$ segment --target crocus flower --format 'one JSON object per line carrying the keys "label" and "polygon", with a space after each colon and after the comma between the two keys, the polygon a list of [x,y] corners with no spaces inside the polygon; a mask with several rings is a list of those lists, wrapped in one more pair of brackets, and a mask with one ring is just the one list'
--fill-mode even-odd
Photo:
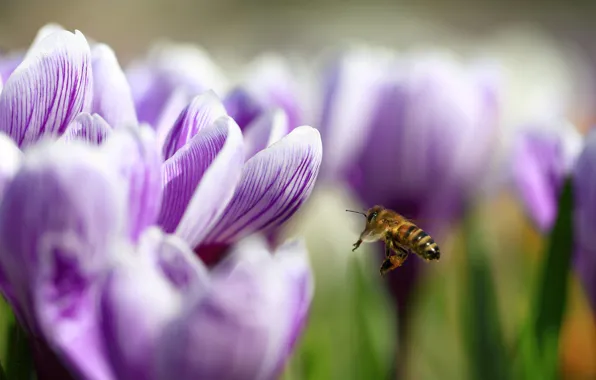
{"label": "crocus flower", "polygon": [[[142,195],[159,190],[151,181],[138,182],[130,168],[144,169],[121,148],[137,131],[113,134],[100,149],[77,141],[43,141],[28,149],[12,178],[5,182],[6,188],[0,207],[0,265],[3,291],[12,295],[9,300],[30,332],[47,343],[76,378],[95,379],[238,378],[270,379],[279,373],[303,326],[312,294],[312,281],[304,245],[295,242],[284,245],[272,256],[264,242],[258,239],[248,239],[236,244],[230,256],[209,272],[185,241],[141,220],[151,214],[131,212],[155,205],[156,199]],[[137,226],[147,224],[137,239]],[[119,155],[120,168],[111,160]],[[150,129],[140,134],[150,138]]]}
{"label": "crocus flower", "polygon": [[531,219],[541,232],[548,233],[552,227],[556,216],[559,196],[565,177],[570,174],[576,159],[580,152],[583,144],[583,138],[574,126],[567,123],[557,123],[562,125],[551,128],[538,127],[523,129],[518,135],[511,162],[514,181],[521,199]]}
{"label": "crocus flower", "polygon": [[[2,291],[27,330],[54,349],[72,372],[85,378],[126,378],[133,372],[145,376],[138,366],[149,358],[163,359],[167,352],[141,354],[142,348],[165,346],[155,342],[157,331],[164,331],[164,343],[179,331],[188,331],[188,345],[198,347],[210,339],[199,340],[201,326],[214,327],[207,314],[203,323],[193,318],[204,316],[203,310],[214,310],[224,317],[220,328],[235,331],[220,347],[221,357],[207,356],[216,352],[211,345],[202,360],[190,356],[187,363],[176,362],[181,374],[166,374],[158,367],[144,373],[155,378],[186,377],[232,370],[230,378],[269,378],[279,371],[303,323],[311,291],[304,264],[287,271],[282,269],[301,247],[284,246],[270,265],[266,259],[240,273],[227,264],[206,277],[197,285],[191,280],[194,272],[208,271],[195,255],[219,262],[226,250],[255,233],[277,227],[293,215],[310,194],[321,164],[322,150],[319,132],[305,125],[289,132],[283,110],[267,112],[246,130],[246,138],[212,90],[193,96],[167,129],[135,124],[135,108],[114,100],[132,101],[125,79],[109,47],[94,43],[91,48],[81,33],[58,30],[33,44],[22,63],[9,77],[0,96],[0,130],[9,136],[0,140],[5,146],[0,172],[2,203],[0,207],[0,276]],[[131,284],[131,298],[148,277],[165,286],[184,289],[184,295],[164,289],[163,310],[134,309],[136,318],[102,295],[112,281],[120,285],[119,273],[123,274],[122,282]],[[127,323],[149,329],[139,346],[118,340],[124,325],[99,325],[110,321],[97,318],[96,300],[102,298],[102,313],[120,317]],[[238,316],[263,305],[264,310],[284,310],[283,321],[271,324],[270,313],[255,313],[253,320],[240,320]],[[254,339],[263,350],[236,351],[238,347],[249,347],[235,338]],[[255,268],[281,272],[282,280],[295,283],[298,288],[274,283],[276,277]],[[246,303],[228,302],[239,286],[245,290]],[[122,268],[151,268],[136,277]],[[252,252],[269,252],[263,243],[250,245]],[[134,260],[130,267],[119,263],[123,255]],[[164,317],[141,322],[149,313]],[[171,371],[171,357],[161,363]],[[215,257],[208,251],[214,244],[218,248]],[[172,247],[159,241],[176,241]],[[224,365],[224,357],[235,360]],[[112,90],[116,99],[106,96]],[[177,304],[168,315],[166,309]],[[281,299],[290,304],[275,304]],[[264,315],[269,325],[262,326]]]}
{"label": "crocus flower", "polygon": [[575,202],[574,206],[575,240],[575,264],[592,308],[596,311],[596,252],[595,248],[596,224],[596,143],[596,130],[592,129],[586,137],[583,149],[579,156],[573,169],[573,179]]}
{"label": "crocus flower", "polygon": [[[496,73],[490,65],[463,66],[450,56],[437,54],[401,56],[381,48],[366,48],[349,49],[337,55],[324,72],[323,106],[320,125],[326,152],[323,168],[323,179],[330,181],[348,183],[358,196],[366,208],[379,204],[392,209],[414,220],[440,242],[442,229],[462,215],[466,204],[476,193],[491,157],[491,151],[498,123],[498,104],[499,90]],[[408,260],[399,275],[389,277],[390,286],[395,296],[400,315],[401,337],[406,330],[409,296],[416,279],[420,264],[419,260]],[[379,255],[383,254],[379,245]]]}

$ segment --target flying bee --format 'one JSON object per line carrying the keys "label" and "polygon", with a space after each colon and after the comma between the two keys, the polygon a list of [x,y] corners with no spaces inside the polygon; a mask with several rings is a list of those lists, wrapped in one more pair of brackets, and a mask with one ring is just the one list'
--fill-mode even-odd
{"label": "flying bee", "polygon": [[358,240],[353,246],[353,252],[360,246],[362,242],[374,242],[380,240],[385,243],[385,259],[380,268],[380,273],[382,277],[388,272],[402,266],[411,251],[427,261],[436,261],[440,259],[440,251],[438,246],[434,239],[423,230],[406,218],[396,212],[377,205],[370,209],[366,213],[350,210],[345,211],[357,213],[364,215],[367,219],[365,228]]}

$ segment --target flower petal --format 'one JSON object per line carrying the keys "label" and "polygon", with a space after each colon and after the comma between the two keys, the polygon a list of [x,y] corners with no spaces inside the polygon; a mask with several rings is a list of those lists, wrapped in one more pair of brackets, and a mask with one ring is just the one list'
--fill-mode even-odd
{"label": "flower petal", "polygon": [[177,290],[168,280],[151,259],[157,246],[150,247],[144,244],[145,252],[137,252],[141,254],[119,264],[110,275],[103,290],[101,300],[102,329],[106,350],[118,379],[151,379],[154,371],[153,366],[156,361],[155,353],[158,338],[164,326],[179,312],[181,305],[181,297]]}
{"label": "flower petal", "polygon": [[36,282],[41,253],[53,254],[47,246],[54,242],[70,247],[76,246],[78,253],[88,257],[87,261],[100,260],[105,255],[106,247],[112,237],[124,229],[123,198],[120,179],[109,168],[98,152],[87,146],[74,143],[47,142],[34,147],[25,155],[21,168],[6,189],[0,207],[0,266],[15,292],[14,296],[20,303],[31,326],[37,324],[31,312],[32,301],[29,288]]}
{"label": "flower petal", "polygon": [[240,181],[233,198],[228,204],[221,218],[205,238],[203,242],[210,243],[231,242],[254,232],[279,225],[286,221],[310,195],[318,173],[322,158],[322,150],[320,134],[317,130],[307,126],[303,126],[295,129],[289,134],[265,150],[260,152],[245,163]]}
{"label": "flower petal", "polygon": [[209,281],[209,274],[206,268],[186,243],[181,239],[174,235],[166,234],[157,227],[148,228],[142,237],[140,245],[149,246],[145,250],[154,254],[153,260],[160,268],[164,276],[168,278],[169,282],[181,292],[186,293],[198,287],[204,287]]}
{"label": "flower petal", "polygon": [[552,226],[555,220],[559,195],[565,178],[580,152],[582,144],[582,135],[572,126],[566,124],[565,128],[550,131],[540,129],[523,131],[520,135],[514,150],[512,167],[514,178],[524,205],[528,210],[529,215],[541,231],[548,232]]}
{"label": "flower petal", "polygon": [[92,58],[93,88],[93,95],[92,112],[96,113],[103,117],[114,129],[124,125],[137,125],[137,119],[131,92],[128,82],[112,49],[108,46],[104,44],[99,44],[94,46],[91,52]]}
{"label": "flower petal", "polygon": [[155,223],[158,214],[161,207],[162,197],[162,175],[161,168],[163,161],[157,145],[154,131],[148,126],[143,125],[139,127],[123,128],[116,130],[103,146],[104,152],[115,167],[119,168],[120,174],[126,181],[128,194],[128,222],[129,233],[133,241],[137,241],[145,228]]}
{"label": "flower petal", "polygon": [[[215,64],[207,52],[192,44],[175,44],[167,42],[161,42],[152,47],[145,62],[134,62],[127,70],[127,75],[132,88],[139,120],[153,125],[157,125],[167,103],[174,91],[181,90],[188,94],[191,98],[204,92],[209,89],[213,89],[216,93],[221,94],[225,92],[227,87],[227,81],[222,72]],[[169,125],[172,125],[179,113],[178,111]],[[189,103],[190,99],[185,101],[180,110]]]}
{"label": "flower petal", "polygon": [[59,31],[53,33],[37,43],[27,57],[12,74],[6,83],[0,96],[0,129],[10,135],[21,148],[37,140],[44,135],[58,135],[64,132],[67,126],[83,108],[90,97],[92,80],[91,76],[89,47],[85,38],[80,32]]}
{"label": "flower petal", "polygon": [[245,160],[248,160],[260,151],[268,147],[282,138],[289,132],[288,118],[283,109],[275,108],[265,112],[248,126],[244,132],[245,150]]}
{"label": "flower petal", "polygon": [[343,173],[346,167],[352,165],[357,158],[357,154],[365,147],[369,130],[373,126],[371,120],[375,115],[380,88],[386,78],[388,62],[393,61],[393,54],[382,49],[376,48],[362,48],[358,47],[349,50],[336,57],[325,71],[323,79],[324,86],[324,97],[321,101],[323,107],[321,119],[321,132],[326,154],[323,171],[325,176],[335,177]]}
{"label": "flower petal", "polygon": [[0,132],[0,202],[6,188],[18,170],[22,159],[22,154],[11,138]]}
{"label": "flower petal", "polygon": [[209,91],[201,95],[195,97],[192,101],[180,114],[177,120],[171,129],[164,143],[163,154],[166,160],[172,156],[182,147],[194,137],[201,129],[214,123],[219,117],[227,115],[222,103],[213,91]]}
{"label": "flower petal", "polygon": [[293,327],[296,299],[295,281],[261,244],[249,243],[243,249],[237,248],[236,252],[212,271],[212,285],[187,305],[186,309],[165,329],[159,348],[157,378],[162,379],[175,378],[180,380],[201,378],[210,379],[271,379],[287,354],[286,346]]}
{"label": "flower petal", "polygon": [[80,113],[68,126],[66,130],[60,139],[66,141],[77,140],[87,142],[93,145],[100,145],[112,131],[111,127],[102,117],[97,114],[90,115],[89,113]]}
{"label": "flower petal", "polygon": [[56,352],[75,377],[89,379],[113,379],[112,369],[109,365],[102,340],[102,333],[97,316],[97,308],[98,298],[96,285],[100,279],[102,266],[91,262],[91,257],[86,257],[85,244],[69,234],[50,234],[39,248],[40,261],[37,275],[34,279],[33,295],[35,304],[36,318],[50,347]]}
{"label": "flower petal", "polygon": [[288,118],[289,129],[293,129],[300,125],[301,121],[302,113],[301,105],[297,96],[298,92],[298,87],[288,62],[281,56],[268,53],[262,55],[254,60],[249,66],[247,75],[246,85],[250,92],[264,104],[269,108],[274,107],[282,108],[285,112]]}
{"label": "flower petal", "polygon": [[238,124],[242,131],[259,116],[264,111],[265,107],[255,96],[251,94],[245,89],[241,87],[238,87],[229,92],[224,99],[224,104],[227,112]]}
{"label": "flower petal", "polygon": [[241,171],[243,159],[242,135],[236,123],[229,116],[223,116],[215,122],[214,126],[202,129],[192,140],[165,163],[164,168],[164,200],[159,218],[159,225],[167,232],[176,231],[176,235],[185,240],[191,247],[195,247],[220,215],[232,195]]}

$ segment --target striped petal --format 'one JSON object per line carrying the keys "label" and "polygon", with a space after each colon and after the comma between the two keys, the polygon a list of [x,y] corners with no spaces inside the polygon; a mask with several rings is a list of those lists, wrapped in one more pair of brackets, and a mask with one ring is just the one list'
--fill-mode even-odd
{"label": "striped petal", "polygon": [[280,225],[289,218],[310,195],[318,173],[322,158],[322,152],[321,141],[319,132],[311,127],[303,126],[295,129],[285,137],[268,148],[260,152],[245,163],[240,181],[235,193],[219,221],[212,229],[204,240],[205,243],[222,243],[234,241],[257,231]]}
{"label": "striped petal", "polygon": [[91,96],[92,84],[89,46],[84,36],[79,32],[58,31],[49,35],[34,45],[26,58],[12,74],[7,81],[0,96],[0,130],[8,134],[22,147],[38,140],[42,135],[58,135],[64,132],[68,125],[84,108]]}
{"label": "striped petal", "polygon": [[213,91],[209,91],[201,95],[196,96],[188,106],[183,110],[171,129],[165,141],[163,149],[164,158],[167,160],[188,142],[202,129],[213,124],[219,117],[227,115],[222,103]]}
{"label": "striped petal", "polygon": [[112,131],[110,125],[100,116],[96,114],[80,113],[68,126],[65,132],[61,138],[62,140],[67,141],[77,140],[86,142],[93,145],[98,145],[102,143]]}
{"label": "striped petal", "polygon": [[94,46],[91,52],[93,79],[93,95],[92,112],[96,113],[103,117],[109,125],[115,128],[126,125],[137,125],[137,119],[131,92],[128,82],[112,49],[108,46],[104,44],[99,44]]}
{"label": "striped petal", "polygon": [[212,127],[202,129],[191,141],[167,161],[164,166],[164,200],[158,222],[166,232],[176,231],[176,235],[182,238],[192,247],[198,245],[204,235],[222,213],[233,193],[242,169],[243,155],[242,135],[238,126],[230,117],[224,116],[217,120]]}
{"label": "striped petal", "polygon": [[161,207],[162,197],[162,175],[161,168],[163,161],[157,145],[154,131],[148,126],[142,125],[138,127],[123,128],[115,131],[102,147],[108,159],[113,161],[113,165],[118,168],[127,185],[128,197],[128,223],[130,237],[136,242],[147,226],[154,224]]}
{"label": "striped petal", "polygon": [[245,148],[245,159],[248,160],[257,153],[276,142],[286,135],[289,131],[288,117],[283,109],[272,109],[264,113],[249,125],[244,132]]}

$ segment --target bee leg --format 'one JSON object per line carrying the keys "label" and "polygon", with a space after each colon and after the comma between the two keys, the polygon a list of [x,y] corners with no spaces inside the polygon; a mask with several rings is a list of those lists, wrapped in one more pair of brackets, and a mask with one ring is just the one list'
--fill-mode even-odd
{"label": "bee leg", "polygon": [[388,272],[393,270],[401,266],[407,257],[407,256],[404,257],[396,255],[392,255],[387,258],[384,261],[380,268],[380,275],[383,276]]}
{"label": "bee leg", "polygon": [[355,247],[351,250],[354,251],[361,245],[362,241],[360,238],[356,243],[353,244],[353,247]]}
{"label": "bee leg", "polygon": [[386,258],[388,258],[392,255],[392,251],[391,248],[389,244],[385,244],[385,252]]}

